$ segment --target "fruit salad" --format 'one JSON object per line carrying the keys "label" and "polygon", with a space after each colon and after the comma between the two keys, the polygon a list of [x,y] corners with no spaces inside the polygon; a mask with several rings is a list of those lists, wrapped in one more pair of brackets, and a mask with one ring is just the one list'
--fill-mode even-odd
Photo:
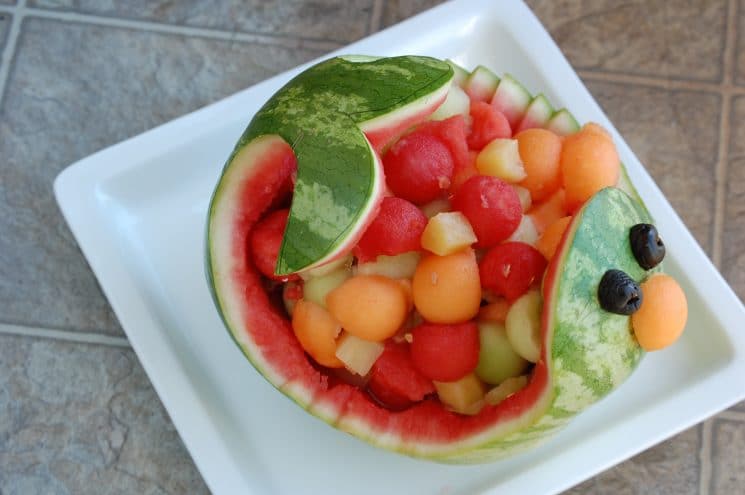
{"label": "fruit salad", "polygon": [[[513,76],[499,77],[482,65],[469,72],[453,63],[418,57],[383,58],[347,57],[321,64],[287,85],[260,111],[232,154],[210,207],[208,267],[215,299],[228,328],[249,359],[274,385],[312,412],[340,428],[386,448],[445,461],[477,461],[508,454],[553,432],[574,414],[612,390],[630,374],[644,353],[671,345],[684,330],[687,312],[686,297],[675,280],[661,270],[666,247],[627,177],[611,134],[597,123],[578,124],[568,109],[554,110],[544,95],[532,96]],[[313,94],[313,103],[301,105],[294,98]],[[395,93],[392,101],[378,101],[383,90]],[[408,75],[400,80],[391,79],[396,72]]]}

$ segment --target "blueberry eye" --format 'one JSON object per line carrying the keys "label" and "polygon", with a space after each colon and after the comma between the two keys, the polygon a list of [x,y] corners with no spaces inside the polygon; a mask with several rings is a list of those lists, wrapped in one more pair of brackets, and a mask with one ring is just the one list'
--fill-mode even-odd
{"label": "blueberry eye", "polygon": [[663,259],[665,255],[665,246],[654,225],[648,224],[636,224],[630,230],[630,242],[632,251],[639,265],[646,270],[653,268],[659,264]]}
{"label": "blueberry eye", "polygon": [[637,311],[641,305],[642,299],[642,293],[637,283],[621,270],[611,269],[604,274],[600,282],[598,289],[598,299],[601,307],[605,310],[612,313],[623,315],[630,315]]}

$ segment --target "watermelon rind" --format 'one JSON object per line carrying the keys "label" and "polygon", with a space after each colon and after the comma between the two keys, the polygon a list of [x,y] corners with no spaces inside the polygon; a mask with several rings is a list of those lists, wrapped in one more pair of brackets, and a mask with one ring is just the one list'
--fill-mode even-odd
{"label": "watermelon rind", "polygon": [[453,79],[453,84],[463,88],[466,80],[467,80],[470,73],[464,68],[448,58],[444,61],[453,69],[454,74]]}
{"label": "watermelon rind", "polygon": [[546,97],[542,94],[539,94],[533,98],[527,108],[525,113],[515,131],[515,133],[532,128],[544,128],[548,123],[554,111],[554,110]]}
{"label": "watermelon rind", "polygon": [[510,124],[511,128],[515,128],[524,115],[526,110],[532,99],[532,97],[525,87],[510,74],[505,74],[500,81],[492,98],[491,103],[495,108],[504,114]]}
{"label": "watermelon rind", "polygon": [[499,77],[491,70],[479,64],[469,75],[464,84],[464,91],[468,94],[470,98],[481,101],[490,101],[496,90],[500,81]]}
{"label": "watermelon rind", "polygon": [[[246,185],[272,171],[264,158],[291,146],[293,142],[279,132],[265,132],[271,119],[262,116],[258,131],[250,125],[230,158],[210,203],[207,239],[207,270],[210,287],[221,317],[237,345],[255,367],[267,380],[300,406],[335,427],[381,447],[410,456],[448,463],[478,463],[509,456],[545,441],[576,415],[618,387],[633,371],[644,354],[633,336],[629,317],[609,313],[600,308],[596,295],[598,281],[608,269],[621,269],[638,282],[650,275],[637,264],[630,247],[628,230],[637,223],[653,223],[623,167],[617,188],[607,188],[594,195],[574,216],[550,264],[543,282],[542,352],[529,385],[497,406],[486,406],[476,417],[466,417],[448,412],[432,401],[420,402],[407,413],[378,410],[348,390],[333,387],[308,362],[285,317],[272,308],[259,277],[247,262],[245,238],[235,237],[234,227],[240,224],[244,236],[258,219],[259,211],[251,212],[256,218],[245,219],[240,208],[246,200]],[[445,64],[448,82],[407,100],[412,106],[387,107],[395,124],[421,112],[417,105],[433,109],[432,94],[444,99],[453,71]],[[357,131],[365,122],[385,122],[385,114],[372,109],[353,123]],[[437,411],[439,421],[413,423],[419,408],[423,411]],[[385,63],[387,59],[339,58],[345,64]],[[268,340],[261,327],[274,329],[276,337]],[[365,138],[366,150],[376,159],[375,147]],[[520,400],[526,400],[529,407],[519,409]],[[288,360],[296,364],[290,369],[284,367]],[[295,155],[304,148],[293,146]]]}
{"label": "watermelon rind", "polygon": [[566,136],[574,133],[580,131],[580,125],[571,113],[566,108],[562,108],[554,113],[551,117],[546,126],[546,129],[551,131],[560,136]]}

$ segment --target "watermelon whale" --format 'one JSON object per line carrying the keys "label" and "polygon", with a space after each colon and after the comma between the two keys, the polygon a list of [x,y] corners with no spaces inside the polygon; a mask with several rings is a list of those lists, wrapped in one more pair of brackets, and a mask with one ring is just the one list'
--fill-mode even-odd
{"label": "watermelon whale", "polygon": [[[383,190],[383,179],[377,153],[393,137],[429,116],[444,100],[454,71],[447,63],[424,57],[398,57],[387,59],[348,57],[327,60],[296,77],[271,98],[253,119],[228,160],[210,204],[207,237],[207,272],[216,305],[233,339],[254,367],[273,385],[307,411],[335,427],[380,447],[408,455],[449,463],[482,462],[514,454],[548,438],[581,411],[613,390],[632,373],[644,353],[632,334],[629,317],[603,311],[595,296],[600,279],[608,269],[620,269],[639,281],[645,274],[629,248],[629,229],[636,224],[652,222],[623,173],[621,184],[631,195],[612,187],[598,192],[574,215],[546,272],[542,288],[541,355],[526,387],[495,405],[485,405],[477,415],[462,415],[449,411],[436,399],[427,399],[401,412],[382,408],[360,388],[338,380],[310,362],[283,311],[274,304],[246,249],[253,227],[270,206],[280,200],[288,179],[297,174],[291,210],[275,273],[285,275],[318,266],[347,252],[355,243],[375,209]],[[328,173],[329,167],[345,167],[342,174]]]}

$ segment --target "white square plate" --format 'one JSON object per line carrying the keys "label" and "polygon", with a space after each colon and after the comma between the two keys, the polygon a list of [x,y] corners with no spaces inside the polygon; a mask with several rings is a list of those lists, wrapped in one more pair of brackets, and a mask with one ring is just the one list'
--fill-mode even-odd
{"label": "white square plate", "polygon": [[54,188],[62,210],[145,369],[209,487],[217,494],[252,493],[409,493],[554,493],[569,487],[690,426],[745,397],[745,310],[710,262],[529,9],[519,1],[463,0],[444,5],[338,51],[376,55],[423,54],[451,58],[469,69],[479,64],[516,75],[533,92],[543,91],[557,107],[568,106],[580,121],[596,120],[611,129],[631,177],[655,218],[668,246],[667,267],[682,284],[689,298],[690,318],[683,340],[664,352],[648,355],[632,378],[613,394],[575,419],[563,432],[541,447],[512,459],[479,466],[443,466],[380,451],[323,424],[273,389],[250,365],[228,336],[210,298],[203,271],[205,216],[210,194],[230,150],[255,111],[278,88],[304,67],[289,71],[221,101],[79,161],[59,175]]}

